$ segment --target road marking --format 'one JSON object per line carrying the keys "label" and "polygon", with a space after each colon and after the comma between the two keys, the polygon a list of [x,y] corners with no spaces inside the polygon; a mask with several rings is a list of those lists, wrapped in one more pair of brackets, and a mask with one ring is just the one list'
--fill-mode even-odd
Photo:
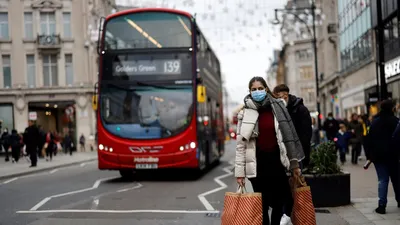
{"label": "road marking", "polygon": [[84,167],[86,164],[87,163],[84,163],[80,164],[80,167]]}
{"label": "road marking", "polygon": [[52,170],[48,173],[52,174],[58,171],[58,169],[53,169],[55,170]]}
{"label": "road marking", "polygon": [[96,197],[93,201],[91,206],[91,210],[96,210],[98,208],[99,204],[99,199],[97,198]]}
{"label": "road marking", "polygon": [[20,178],[16,177],[11,179],[10,179],[3,182],[3,184],[7,184],[19,179]]}
{"label": "road marking", "polygon": [[78,190],[64,193],[59,194],[50,196],[45,198],[29,210],[31,211],[35,211],[41,207],[53,198],[63,197],[64,196],[71,195],[88,191],[93,190],[98,188],[101,183],[105,181],[114,179],[119,178],[119,176],[117,177],[114,176],[114,177],[105,178],[101,179],[95,181],[94,185],[92,187]]}
{"label": "road marking", "polygon": [[211,211],[205,210],[90,210],[68,209],[66,210],[48,210],[26,211],[18,211],[15,213],[22,214],[27,214],[54,213],[107,213],[122,214],[143,213],[151,213],[178,214],[197,214],[216,213],[220,213],[220,211],[215,210]]}
{"label": "road marking", "polygon": [[137,189],[143,187],[143,185],[139,183],[135,186],[130,188],[123,189],[116,191],[119,193],[132,190]]}
{"label": "road marking", "polygon": [[231,164],[228,166],[223,168],[223,172],[224,170],[226,173],[226,174],[215,177],[214,180],[216,183],[220,185],[220,187],[213,189],[204,193],[198,195],[198,198],[205,208],[210,211],[214,211],[215,209],[205,197],[206,196],[211,194],[222,190],[228,187],[225,183],[220,180],[227,177],[228,177],[234,174],[230,170],[233,164],[232,162],[228,163]]}

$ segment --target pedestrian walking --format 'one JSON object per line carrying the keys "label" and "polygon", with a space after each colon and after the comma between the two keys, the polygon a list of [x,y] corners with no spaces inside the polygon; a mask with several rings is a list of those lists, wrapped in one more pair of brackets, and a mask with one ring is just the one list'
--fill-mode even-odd
{"label": "pedestrian walking", "polygon": [[25,130],[25,131],[23,135],[23,142],[25,143],[27,152],[30,156],[31,166],[29,167],[36,167],[37,165],[37,158],[38,154],[37,154],[39,142],[40,140],[40,134],[39,130],[35,124],[33,120],[29,120],[29,125]]}
{"label": "pedestrian walking", "polygon": [[[237,136],[237,141],[235,165],[235,176],[239,185],[244,186],[246,177],[249,179],[253,187],[254,191],[262,193],[263,221],[263,225],[279,225],[283,214],[283,208],[291,191],[286,171],[291,169],[293,177],[300,177],[301,173],[299,162],[304,159],[304,155],[301,144],[284,101],[275,97],[271,92],[265,80],[261,77],[253,77],[249,83],[249,88],[250,94],[245,97],[244,102],[244,108],[238,113]],[[268,214],[269,206],[272,210],[271,222]]]}
{"label": "pedestrian walking", "polygon": [[352,133],[352,137],[350,140],[350,144],[352,148],[351,151],[351,158],[352,164],[358,164],[359,157],[361,153],[362,147],[362,143],[364,131],[363,125],[361,124],[359,120],[359,116],[355,113],[353,113],[352,116],[351,120],[349,124],[349,129]]}
{"label": "pedestrian walking", "polygon": [[352,136],[352,133],[348,131],[344,123],[340,123],[339,128],[340,128],[334,140],[336,144],[336,147],[339,152],[340,158],[341,163],[344,164],[346,161],[346,155],[349,141]]}
{"label": "pedestrian walking", "polygon": [[18,133],[17,130],[13,129],[10,138],[10,145],[12,156],[12,161],[13,163],[18,162],[21,154],[21,149],[22,145],[21,142],[21,138]]}
{"label": "pedestrian walking", "polygon": [[380,214],[385,214],[386,210],[389,179],[391,180],[395,194],[395,198],[400,209],[400,197],[399,174],[399,146],[397,145],[399,136],[396,130],[399,120],[394,114],[394,108],[395,106],[392,100],[386,100],[381,103],[381,110],[376,116],[371,125],[366,141],[367,159],[374,163],[378,179],[378,198],[379,196],[378,206],[375,211]]}
{"label": "pedestrian walking", "polygon": [[5,161],[8,162],[9,160],[9,150],[10,146],[9,141],[10,135],[7,128],[5,128],[4,131],[1,136],[1,143],[5,151]]}
{"label": "pedestrian walking", "polygon": [[323,125],[323,129],[326,133],[326,136],[329,141],[334,141],[334,137],[335,138],[337,133],[339,129],[339,122],[333,117],[333,113],[331,111],[330,114],[329,112],[326,120],[325,120]]}

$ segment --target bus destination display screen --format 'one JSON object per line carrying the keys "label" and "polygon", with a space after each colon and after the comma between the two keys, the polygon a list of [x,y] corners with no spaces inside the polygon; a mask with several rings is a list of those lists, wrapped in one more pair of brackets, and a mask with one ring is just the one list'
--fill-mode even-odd
{"label": "bus destination display screen", "polygon": [[113,76],[125,76],[146,75],[180,75],[182,70],[181,65],[181,59],[166,59],[168,60],[160,59],[156,59],[152,60],[145,60],[125,61],[113,62]]}

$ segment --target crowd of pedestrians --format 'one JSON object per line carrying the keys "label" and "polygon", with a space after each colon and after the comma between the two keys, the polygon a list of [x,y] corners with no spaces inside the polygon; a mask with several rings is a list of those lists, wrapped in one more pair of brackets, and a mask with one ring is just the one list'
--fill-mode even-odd
{"label": "crowd of pedestrians", "polygon": [[255,192],[261,192],[263,208],[267,210],[272,207],[271,219],[267,213],[263,213],[263,224],[270,224],[275,225],[286,224],[285,219],[290,220],[293,202],[287,171],[294,178],[298,177],[303,169],[309,165],[311,151],[322,142],[331,141],[335,143],[341,164],[346,163],[346,155],[351,154],[351,164],[357,165],[363,149],[367,159],[375,165],[379,184],[378,193],[379,200],[376,212],[382,214],[386,213],[387,196],[389,179],[391,179],[395,192],[397,202],[400,208],[399,160],[400,146],[400,125],[399,120],[395,115],[396,108],[393,100],[385,100],[380,103],[380,111],[377,115],[371,116],[352,114],[351,118],[342,120],[334,118],[333,113],[328,113],[320,131],[315,118],[311,117],[309,110],[303,103],[303,99],[291,94],[289,87],[283,84],[271,89],[262,77],[253,77],[249,83],[249,93],[244,99],[244,104],[237,116],[237,141],[235,165],[235,176],[239,185],[243,187],[246,177],[250,181]]}
{"label": "crowd of pedestrians", "polygon": [[[37,165],[38,158],[44,158],[48,161],[52,161],[53,157],[57,155],[58,152],[63,152],[72,156],[74,150],[76,152],[76,146],[74,143],[72,136],[72,132],[67,132],[64,136],[56,132],[46,131],[40,126],[37,126],[34,121],[28,121],[29,124],[23,133],[18,133],[18,131],[14,129],[9,133],[8,129],[5,128],[0,138],[0,150],[3,149],[5,156],[5,161],[7,162],[18,163],[20,158],[23,157],[31,163],[30,167],[36,167]],[[80,150],[85,152],[85,136],[82,134],[79,139]]]}

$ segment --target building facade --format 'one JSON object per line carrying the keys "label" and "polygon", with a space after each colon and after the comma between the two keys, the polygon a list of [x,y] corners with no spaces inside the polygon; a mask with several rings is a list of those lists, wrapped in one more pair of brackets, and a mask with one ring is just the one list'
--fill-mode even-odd
{"label": "building facade", "polygon": [[336,116],[340,116],[340,105],[337,96],[340,91],[337,85],[338,79],[338,55],[337,51],[338,47],[337,16],[336,10],[337,6],[337,0],[326,0],[319,6],[325,18],[319,21],[321,25],[318,29],[317,46],[317,50],[319,74],[319,84],[321,113],[324,119],[330,111]]}
{"label": "building facade", "polygon": [[[400,18],[398,1],[382,1],[382,9],[381,13],[382,17],[382,23],[384,30],[384,35],[383,46],[378,46],[381,43],[378,43],[376,51],[381,47],[383,48],[384,53],[384,57],[381,62],[384,63],[385,71],[385,76],[387,84],[388,91],[393,99],[399,104],[400,98],[400,41],[399,24]],[[377,5],[376,1],[371,3],[372,23],[372,28],[378,28],[378,20]],[[370,93],[376,91],[376,89],[370,91]]]}
{"label": "building facade", "polygon": [[365,101],[366,97],[365,91],[376,86],[376,73],[374,43],[374,33],[371,29],[371,8],[370,0],[338,0],[338,7],[339,39],[338,53],[339,63],[339,78],[336,85],[341,92],[336,96],[340,102],[341,113],[340,117],[345,118],[349,118],[352,113],[363,114],[367,114],[368,112]]}
{"label": "building facade", "polygon": [[96,50],[97,32],[100,16],[105,16],[111,12],[114,1],[98,0],[86,1],[64,0],[20,0],[16,1],[0,0],[0,68],[0,118],[3,122],[3,128],[16,129],[22,133],[28,124],[28,119],[34,120],[47,131],[56,131],[62,134],[71,129],[76,136],[83,134],[87,137],[91,134],[95,134],[95,114],[91,107],[91,98],[97,78],[97,55]]}
{"label": "building facade", "polygon": [[280,55],[281,50],[274,50],[273,53],[273,57],[274,58],[270,59],[270,65],[267,71],[266,72],[266,79],[267,83],[272,90],[278,83],[277,80],[278,67],[278,63]]}

